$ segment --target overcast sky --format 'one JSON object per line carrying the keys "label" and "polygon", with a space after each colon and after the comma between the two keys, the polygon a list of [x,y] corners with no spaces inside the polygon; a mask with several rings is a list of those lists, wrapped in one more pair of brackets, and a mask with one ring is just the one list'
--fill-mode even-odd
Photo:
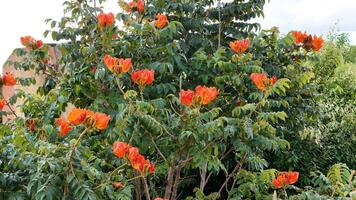
{"label": "overcast sky", "polygon": [[[273,26],[278,26],[283,33],[287,32],[291,30],[300,30],[318,34],[325,34],[329,31],[331,26],[337,22],[339,27],[340,31],[349,33],[352,44],[356,44],[356,0],[271,0],[265,7],[265,18],[259,20],[263,28],[269,28]],[[14,48],[21,46],[19,38],[25,35],[31,35],[36,38],[43,39],[42,34],[47,27],[44,23],[45,18],[51,18],[58,19],[63,15],[62,8],[63,0],[8,0],[1,2],[0,13],[0,24],[2,28],[0,40],[0,64],[4,63]],[[105,7],[106,12],[116,12],[119,10],[116,0],[107,0]],[[51,42],[51,39],[44,39],[45,42]]]}

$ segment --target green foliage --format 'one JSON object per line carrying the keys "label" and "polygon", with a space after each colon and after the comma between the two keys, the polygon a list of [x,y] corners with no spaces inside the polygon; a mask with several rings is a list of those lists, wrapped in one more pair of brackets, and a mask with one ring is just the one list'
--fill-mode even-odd
{"label": "green foliage", "polygon": [[[169,199],[270,199],[274,190],[270,182],[276,177],[277,170],[299,170],[304,173],[312,162],[301,153],[314,146],[301,146],[304,141],[297,134],[307,130],[328,131],[321,143],[338,136],[330,129],[343,127],[348,134],[353,134],[354,126],[344,125],[354,121],[354,113],[346,115],[348,107],[329,106],[340,103],[322,100],[322,104],[317,108],[312,93],[325,91],[322,86],[336,84],[344,90],[335,89],[327,95],[345,94],[344,104],[352,98],[345,84],[349,79],[338,78],[333,75],[345,73],[354,69],[347,65],[339,69],[339,65],[343,64],[342,54],[330,43],[321,53],[320,60],[317,53],[303,51],[294,44],[292,35],[280,36],[276,28],[259,32],[259,24],[247,22],[263,14],[264,0],[220,2],[211,0],[199,1],[173,1],[147,0],[144,13],[116,13],[117,26],[103,27],[98,26],[97,14],[103,12],[100,6],[101,1],[64,1],[65,17],[58,21],[50,19],[46,20],[51,28],[44,33],[60,43],[55,47],[60,53],[57,70],[44,62],[49,46],[32,51],[19,49],[14,52],[24,60],[13,64],[20,70],[35,70],[37,74],[44,74],[46,81],[36,94],[28,94],[24,91],[17,93],[10,101],[15,102],[17,98],[25,97],[21,109],[25,117],[17,117],[14,121],[0,125],[0,178],[0,197],[20,199],[138,199],[161,196],[168,192]],[[68,105],[84,108],[110,115],[110,123],[105,130],[99,131],[76,125],[66,137],[60,137],[54,121],[65,111]],[[346,187],[346,180],[354,175],[345,165],[334,165],[328,174],[312,179],[321,195],[348,196],[354,186]],[[155,69],[154,85],[138,88],[130,79],[130,72],[115,76],[104,64],[103,59],[106,54],[120,58],[132,58],[134,69]],[[140,153],[156,165],[155,174],[142,177],[123,159],[114,157],[112,146],[115,141],[122,141],[139,148]],[[182,89],[193,89],[199,85],[216,86],[219,90],[218,98],[206,105],[188,107],[181,104],[178,91]],[[278,80],[275,84],[267,85],[264,91],[259,90],[250,78],[250,73],[265,73],[268,77],[277,76]],[[248,37],[252,41],[247,52],[236,55],[228,46],[231,41]],[[170,22],[162,29],[155,27],[152,21],[157,13],[166,13]],[[312,191],[306,191],[290,185],[287,190],[303,198],[320,195]],[[33,83],[33,76],[19,81],[23,86]],[[326,82],[321,75],[336,78]],[[112,182],[120,182],[124,185],[118,189]],[[303,159],[307,159],[306,166],[300,164]],[[316,121],[318,126],[306,127]],[[326,116],[319,117],[314,114],[321,113]],[[119,1],[119,5],[126,5],[124,1]],[[324,160],[329,163],[332,156]],[[333,117],[339,119],[330,122]],[[311,63],[313,67],[304,66]]]}

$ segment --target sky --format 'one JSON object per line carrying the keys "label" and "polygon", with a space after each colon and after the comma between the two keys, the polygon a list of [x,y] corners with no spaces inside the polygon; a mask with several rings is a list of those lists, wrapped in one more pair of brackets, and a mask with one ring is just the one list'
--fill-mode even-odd
{"label": "sky", "polygon": [[[319,35],[321,34],[325,35],[335,23],[338,23],[338,27],[341,32],[346,32],[350,34],[351,43],[356,45],[356,22],[355,18],[356,8],[356,0],[271,0],[265,6],[264,10],[265,14],[265,18],[256,20],[262,25],[262,28],[266,29],[275,26],[279,27],[282,33],[286,33],[292,30],[300,30]],[[42,39],[46,42],[52,42],[51,38],[43,39],[43,32],[49,27],[43,21],[48,18],[59,19],[63,16],[62,6],[63,0],[10,0],[1,2],[0,13],[0,26],[2,27],[0,41],[0,64],[4,63],[14,49],[21,46],[19,38],[25,35],[31,35],[37,39]],[[117,4],[117,0],[107,0],[104,6],[106,12],[118,12],[119,8]]]}

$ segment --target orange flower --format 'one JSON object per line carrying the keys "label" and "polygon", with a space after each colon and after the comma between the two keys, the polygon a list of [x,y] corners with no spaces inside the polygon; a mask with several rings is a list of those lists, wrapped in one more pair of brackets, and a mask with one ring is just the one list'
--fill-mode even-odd
{"label": "orange flower", "polygon": [[219,93],[219,91],[218,89],[214,87],[211,87],[201,86],[200,85],[196,87],[195,92],[190,90],[184,91],[186,90],[181,90],[179,96],[180,94],[180,100],[181,104],[188,106],[197,105],[207,105],[217,97]]}
{"label": "orange flower", "polygon": [[119,66],[121,66],[122,72],[126,73],[126,71],[127,73],[132,66],[132,59],[130,58],[126,58],[128,59],[119,59]]}
{"label": "orange flower", "polygon": [[93,115],[93,119],[94,119],[96,123],[95,122],[95,127],[99,130],[103,130],[107,128],[110,118],[110,116],[103,113],[97,112]]}
{"label": "orange flower", "polygon": [[130,161],[133,168],[138,171],[142,173],[144,170],[144,168],[146,161],[143,155],[139,154],[138,154],[133,157],[131,157]]}
{"label": "orange flower", "polygon": [[117,141],[116,141],[113,146],[113,151],[115,156],[121,158],[122,158],[126,157],[129,151],[130,147],[131,146],[126,143]]}
{"label": "orange flower", "polygon": [[146,85],[151,85],[153,83],[154,79],[154,70],[142,69],[144,70],[139,70],[132,72],[131,77],[131,78],[135,84],[137,84],[141,87],[145,86]]}
{"label": "orange flower", "polygon": [[112,72],[118,75],[128,72],[129,70],[132,66],[132,62],[131,58],[124,59],[120,59],[115,57],[113,57],[109,55],[105,55],[104,58],[104,62],[108,69]]}
{"label": "orange flower", "polygon": [[131,164],[132,168],[140,172],[141,173],[154,173],[155,169],[155,166],[148,160],[146,160],[144,156],[140,154],[138,148],[136,147],[132,147],[126,143],[118,141],[114,143],[113,148],[114,155],[120,158],[126,158]]}
{"label": "orange flower", "polygon": [[299,172],[280,172],[277,178],[273,180],[272,179],[272,184],[278,189],[286,186],[287,185],[291,185],[297,182],[299,177]]}
{"label": "orange flower", "polygon": [[315,35],[314,36],[310,35],[309,35],[305,32],[303,33],[299,31],[298,31],[291,32],[295,39],[295,44],[300,45],[298,44],[303,44],[303,47],[307,50],[313,49],[315,51],[319,51],[322,47],[324,42],[322,37],[321,36],[319,37]]}
{"label": "orange flower", "polygon": [[138,0],[137,3],[136,7],[137,7],[138,12],[142,13],[143,11],[144,13],[144,7],[145,5],[143,0]]}
{"label": "orange flower", "polygon": [[14,86],[16,83],[16,79],[12,72],[6,72],[4,76],[3,74],[2,81],[3,85],[8,86]]}
{"label": "orange flower", "polygon": [[43,44],[42,40],[37,40],[35,39],[31,36],[25,36],[20,38],[21,44],[26,47],[34,49],[38,49],[42,47],[43,45]]}
{"label": "orange flower", "polygon": [[136,7],[136,2],[134,1],[130,1],[132,2],[127,3],[126,11],[130,13],[133,12],[133,8]]}
{"label": "orange flower", "polygon": [[148,169],[150,173],[154,173],[155,169],[155,165],[150,163],[149,165],[149,169]]}
{"label": "orange flower", "polygon": [[323,42],[324,42],[322,37],[320,36],[321,37],[317,37],[315,34],[312,41],[312,48],[314,51],[318,51],[322,48],[323,44]]}
{"label": "orange flower", "polygon": [[110,12],[111,13],[106,14],[104,13],[100,13],[98,16],[98,20],[100,27],[109,27],[113,24],[115,20],[114,18],[114,14]]}
{"label": "orange flower", "polygon": [[218,96],[219,92],[215,87],[213,87],[199,86],[201,85],[197,86],[195,90],[196,92],[195,97],[200,104],[205,105],[207,105],[208,104]]}
{"label": "orange flower", "polygon": [[284,176],[286,180],[286,184],[291,185],[297,182],[299,177],[299,172],[282,172],[281,171],[280,176]]}
{"label": "orange flower", "polygon": [[144,10],[144,2],[143,0],[140,0],[136,1],[132,1],[128,3],[127,2],[127,7],[126,11],[131,13],[132,12],[136,9],[139,13],[142,13]]}
{"label": "orange flower", "polygon": [[163,28],[167,25],[169,21],[168,20],[167,16],[163,14],[158,14],[157,13],[156,18],[155,26],[162,29]]}
{"label": "orange flower", "polygon": [[278,78],[276,76],[272,76],[271,81],[272,85],[273,85],[277,82]]}
{"label": "orange flower", "polygon": [[26,47],[30,46],[34,43],[35,43],[36,40],[31,36],[24,36],[20,38],[21,44]]}
{"label": "orange flower", "polygon": [[277,78],[278,77],[274,76],[270,79],[268,78],[266,74],[262,73],[252,73],[250,76],[250,78],[254,83],[257,88],[261,91],[265,91],[266,86],[270,86],[275,84],[277,82]]}
{"label": "orange flower", "polygon": [[230,42],[229,45],[232,50],[236,53],[244,53],[249,47],[250,43],[249,39],[243,39],[241,40],[237,40],[233,42]]}
{"label": "orange flower", "polygon": [[195,94],[195,92],[191,90],[181,90],[179,94],[180,98],[181,105],[182,104],[187,106],[191,106],[193,102],[193,98]]}
{"label": "orange flower", "polygon": [[294,43],[298,45],[299,44],[304,43],[308,36],[306,32],[302,33],[301,31],[293,31],[292,34],[294,37],[295,38]]}
{"label": "orange flower", "polygon": [[123,183],[119,182],[114,182],[112,183],[113,187],[118,189],[123,187],[125,185]]}
{"label": "orange flower", "polygon": [[0,111],[3,110],[3,109],[6,104],[6,103],[5,99],[0,99]]}
{"label": "orange flower", "polygon": [[277,177],[277,178],[272,180],[272,184],[278,189],[284,187],[285,185],[285,178],[283,177]]}
{"label": "orange flower", "polygon": [[41,48],[43,45],[43,41],[41,40],[37,40],[36,43],[37,48]]}
{"label": "orange flower", "polygon": [[94,113],[91,111],[84,109],[79,109],[75,108],[68,114],[67,118],[71,124],[72,123],[74,125],[78,125],[84,122],[86,118],[93,115]]}
{"label": "orange flower", "polygon": [[128,157],[131,161],[132,160],[138,155],[139,155],[139,151],[137,147],[130,147],[128,151]]}
{"label": "orange flower", "polygon": [[62,137],[67,135],[72,129],[72,128],[68,122],[62,118],[59,118],[55,119],[55,121],[56,124],[59,128],[59,135],[62,136]]}

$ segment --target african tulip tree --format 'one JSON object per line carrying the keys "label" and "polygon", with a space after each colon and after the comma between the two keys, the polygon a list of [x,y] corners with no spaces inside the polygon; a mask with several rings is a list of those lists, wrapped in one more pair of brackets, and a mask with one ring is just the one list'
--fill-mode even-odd
{"label": "african tulip tree", "polygon": [[[52,70],[44,61],[47,51],[31,38],[22,43],[32,48],[28,53],[18,49],[19,54],[29,56],[20,66],[24,68],[30,65],[48,76],[45,84],[39,91],[40,99],[21,93],[26,99],[23,108],[26,119],[17,118],[14,125],[4,127],[5,143],[11,143],[22,138],[18,149],[2,147],[3,155],[19,155],[27,158],[23,161],[10,156],[5,172],[16,175],[15,184],[8,179],[3,183],[16,193],[4,195],[16,195],[34,198],[95,199],[161,199],[193,198],[193,188],[199,198],[222,198],[262,196],[268,195],[273,188],[271,181],[276,175],[275,171],[269,170],[268,176],[262,176],[261,171],[267,169],[268,164],[264,157],[269,152],[287,148],[290,143],[279,136],[284,127],[290,98],[298,95],[299,89],[304,87],[310,78],[308,70],[295,72],[289,66],[300,67],[299,61],[306,58],[307,52],[313,53],[314,48],[308,48],[294,43],[294,38],[291,34],[280,39],[276,29],[256,33],[260,25],[247,21],[261,15],[265,0],[236,1],[225,3],[218,1],[172,1],[150,0],[118,1],[123,12],[112,14],[101,9],[96,1],[66,1],[64,5],[67,16],[58,21],[48,20],[52,28],[44,33],[61,42],[57,47],[61,53],[58,63],[60,70]],[[69,103],[76,106],[66,117],[59,118]],[[254,184],[257,190],[246,192],[242,186],[247,183]],[[263,177],[259,182],[247,179],[250,174]],[[30,128],[26,125],[29,120],[37,122]],[[16,174],[15,170],[22,170],[25,174]],[[306,80],[300,80],[302,74]]]}

